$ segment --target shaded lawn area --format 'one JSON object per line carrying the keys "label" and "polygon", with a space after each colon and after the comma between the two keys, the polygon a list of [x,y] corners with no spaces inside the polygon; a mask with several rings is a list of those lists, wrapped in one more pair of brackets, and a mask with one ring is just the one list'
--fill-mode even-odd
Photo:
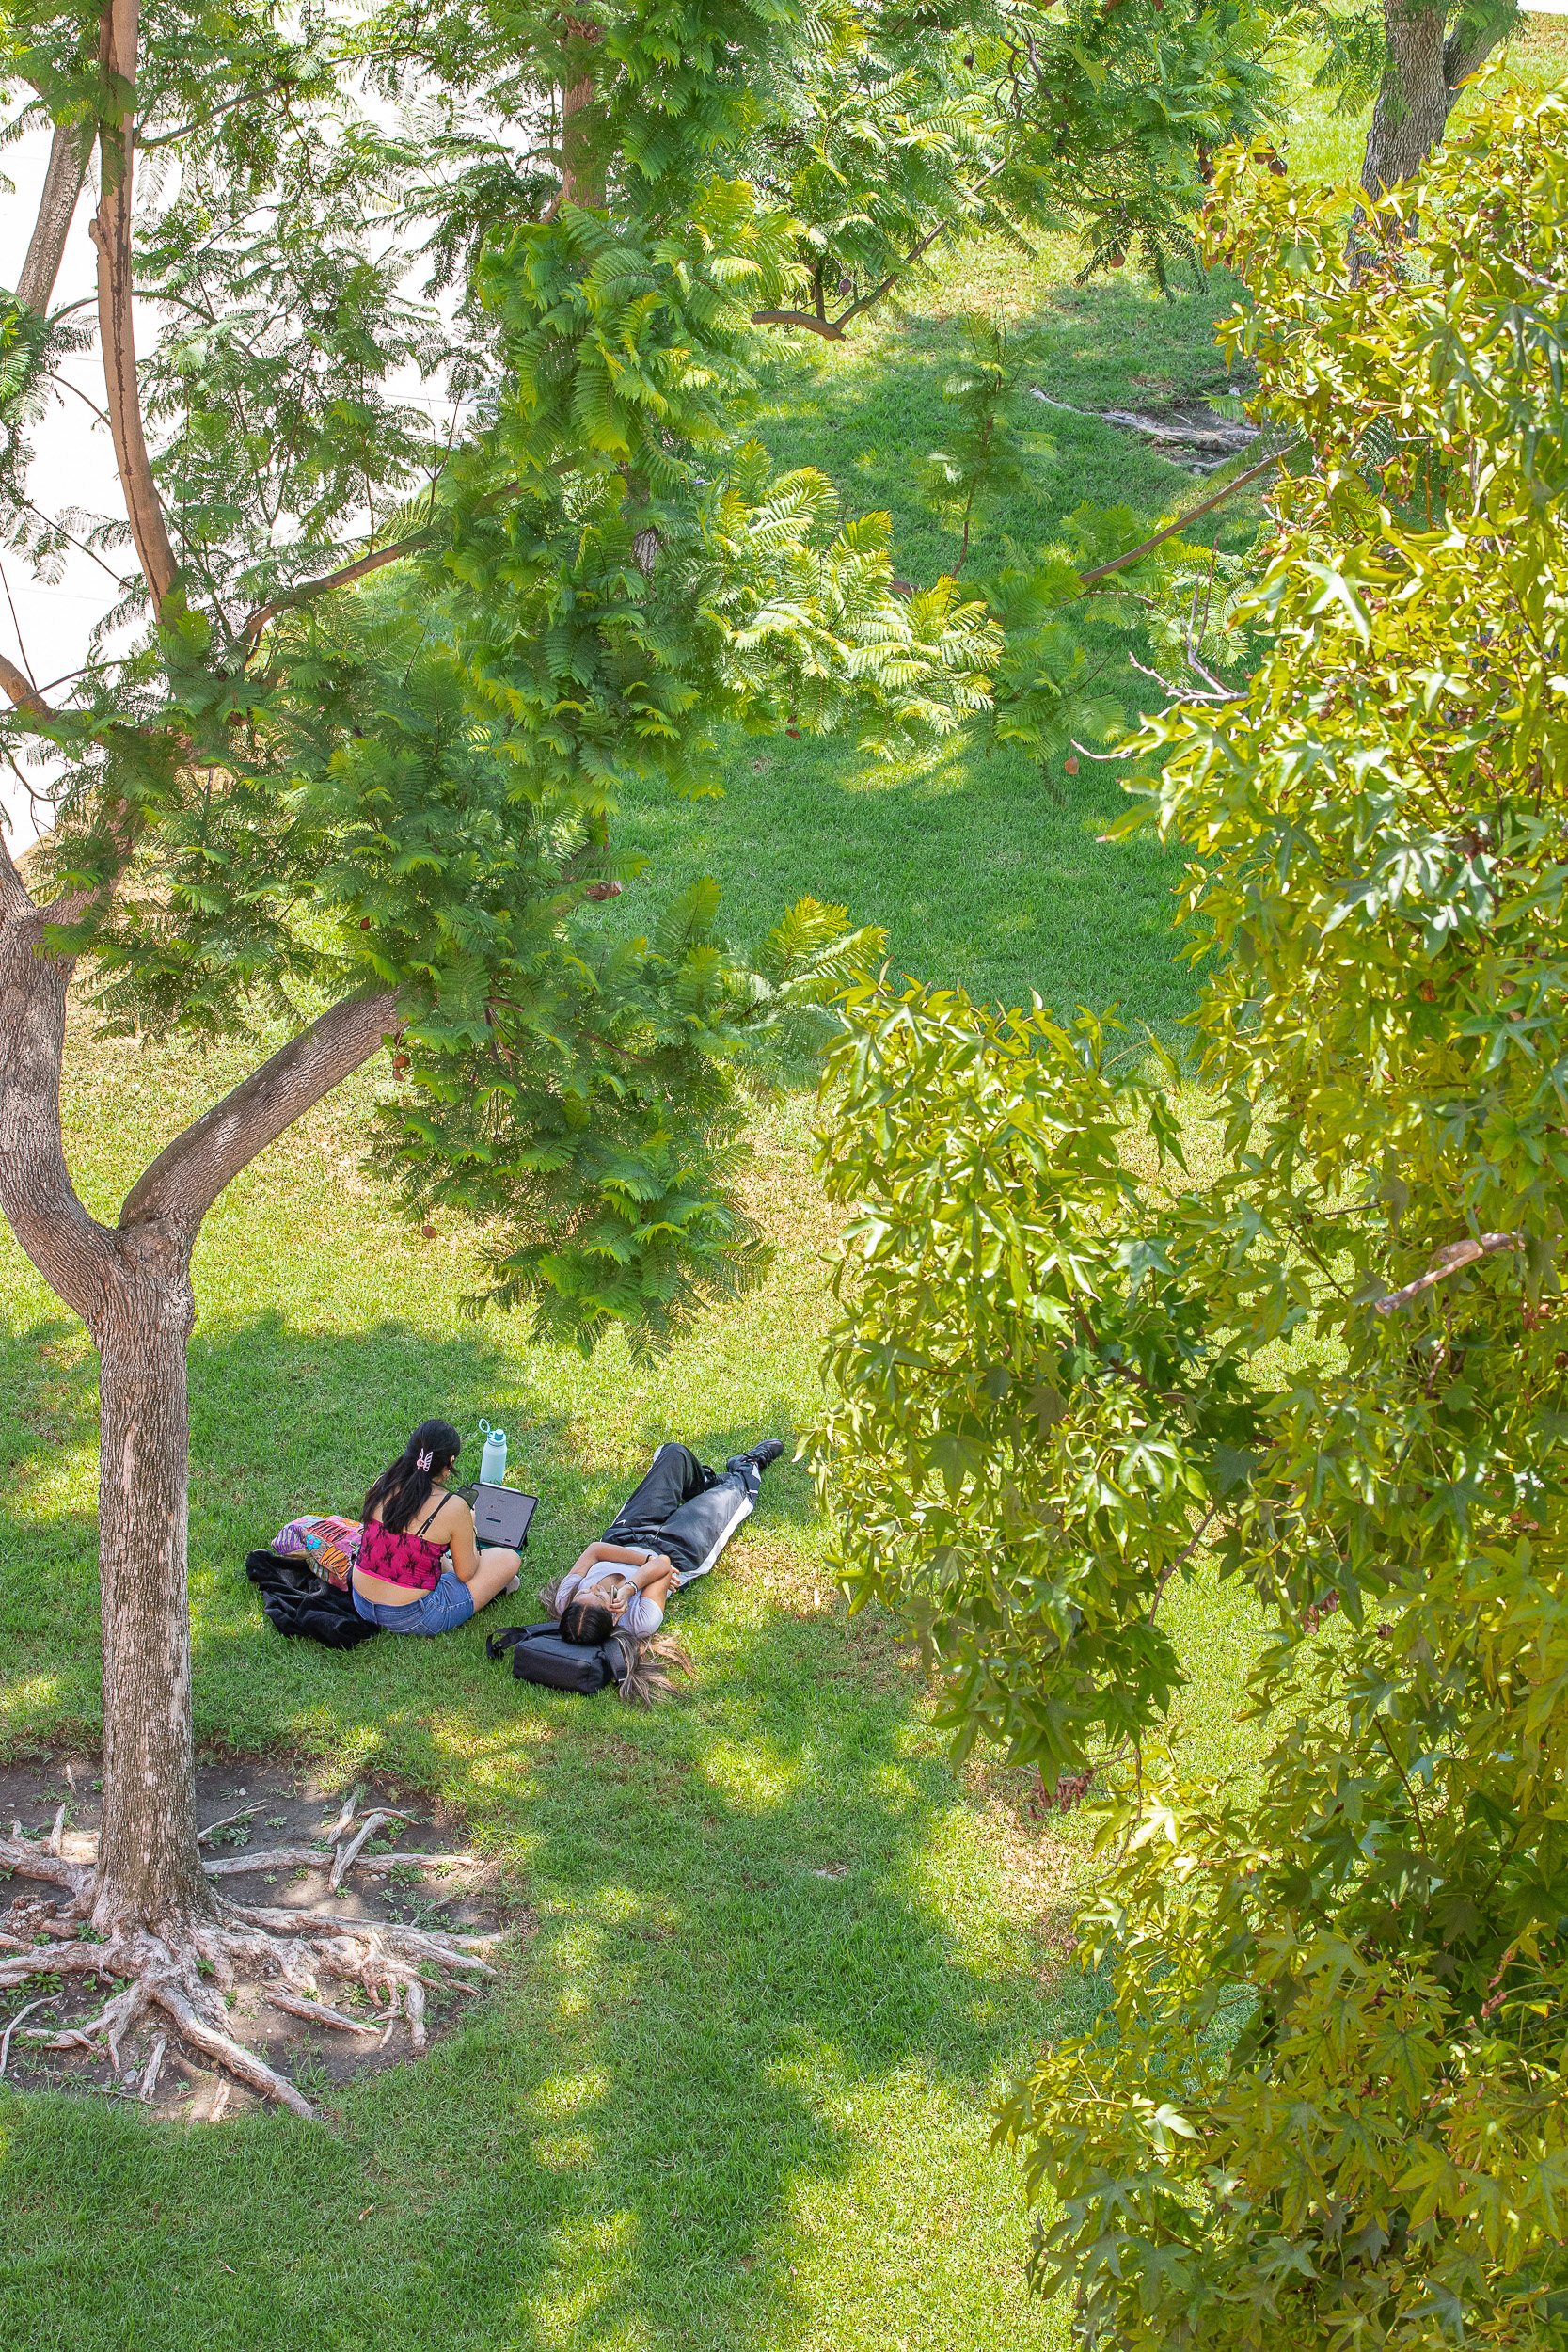
{"label": "shaded lawn area", "polygon": [[[755,1190],[783,1250],[770,1284],[649,1372],[611,1345],[594,1365],[529,1345],[517,1323],[461,1321],[467,1247],[410,1237],[353,1172],[371,1085],[362,1079],[248,1171],[210,1217],[197,1256],[200,1321],[193,1345],[192,1596],[198,1740],[211,1750],[284,1747],[323,1758],[347,1782],[371,1766],[462,1804],[527,1913],[493,1999],[425,2061],[332,2096],[327,2130],[256,2111],[219,2126],[153,2127],[119,2102],[0,2095],[0,2344],[43,2347],[503,2346],[1041,2346],[1058,2331],[1023,2288],[1027,2223],[1013,2166],[988,2150],[990,2098],[1035,2037],[1059,1929],[1006,1795],[950,1773],[921,1689],[884,1621],[845,1620],[802,1471],[784,1463],[717,1574],[675,1607],[697,1670],[682,1703],[654,1715],[532,1691],[484,1660],[484,1630],[535,1614],[533,1593],[607,1518],[660,1436],[685,1435],[712,1461],[767,1430],[797,1431],[813,1410],[825,1227],[797,1115],[785,1109],[765,1135]],[[244,1552],[301,1507],[349,1505],[419,1416],[437,1408],[471,1434],[482,1412],[512,1433],[511,1476],[543,1496],[525,1592],[440,1642],[379,1640],[340,1656],[273,1635],[243,1574]],[[11,1754],[93,1736],[98,1714],[95,1357],[7,1241],[0,1247],[6,1480],[0,1505],[0,1733]],[[188,1057],[89,1045],[69,1102],[71,1153],[91,1208],[109,1214],[133,1169],[231,1073]]]}
{"label": "shaded lawn area", "polygon": [[[362,1077],[300,1125],[225,1195],[199,1243],[192,1386],[191,1581],[197,1738],[213,1752],[297,1751],[349,1782],[372,1767],[461,1805],[528,1915],[493,2000],[422,2063],[333,2094],[326,2131],[255,2112],[216,2127],[155,2128],[117,2102],[0,2095],[0,2342],[37,2348],[397,2346],[990,2347],[1061,2344],[1064,2323],[1025,2293],[1028,2222],[1015,2163],[989,2149],[992,2099],[1041,2031],[1058,1973],[1069,1852],[1021,1815],[1018,1775],[953,1776],[921,1685],[882,1619],[846,1621],[803,1472],[784,1463],[717,1575],[675,1606],[696,1673],[680,1704],[655,1715],[534,1692],[483,1658],[484,1630],[534,1614],[536,1589],[606,1523],[660,1438],[678,1434],[712,1461],[769,1430],[792,1437],[816,1418],[828,1228],[799,1100],[764,1120],[754,1191],[781,1254],[770,1282],[649,1370],[612,1343],[593,1363],[529,1343],[520,1319],[464,1320],[467,1242],[410,1236],[356,1172],[374,1081]],[[725,882],[731,929],[755,934],[804,890],[891,925],[897,956],[983,994],[1121,997],[1163,1019],[1184,1001],[1165,934],[1166,862],[1155,851],[1097,849],[1114,786],[1055,800],[1025,762],[957,747],[891,778],[837,748],[746,744],[739,786],[723,803],[626,810],[621,827],[655,850],[662,890],[705,868]],[[274,1636],[243,1573],[244,1554],[303,1508],[350,1508],[416,1420],[436,1410],[475,1438],[481,1413],[511,1431],[511,1478],[542,1495],[525,1593],[441,1642],[376,1641],[342,1657]],[[95,1357],[5,1235],[1,1242],[0,1738],[12,1755],[94,1738],[99,1713]],[[859,504],[895,502],[902,560],[924,572],[952,559],[938,527],[911,504],[900,449],[939,446],[951,324],[932,315],[896,327],[830,376],[783,370],[773,417],[783,463],[871,452],[852,484]],[[90,1208],[111,1217],[138,1168],[245,1065],[72,1039],[70,1157]],[[1132,496],[1158,511],[1182,485],[1169,468],[1069,419],[1075,445],[1015,531],[1040,536],[1078,497]],[[1212,308],[1117,293],[1052,312],[1076,357],[1179,320],[1196,373]],[[652,880],[611,913],[636,921]],[[1063,361],[1061,397],[1089,396]]]}

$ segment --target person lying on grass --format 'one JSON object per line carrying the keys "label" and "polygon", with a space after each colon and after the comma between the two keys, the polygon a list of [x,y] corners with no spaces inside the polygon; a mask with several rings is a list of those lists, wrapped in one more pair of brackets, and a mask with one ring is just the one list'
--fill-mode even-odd
{"label": "person lying on grass", "polygon": [[689,1448],[672,1441],[660,1446],[647,1473],[601,1539],[589,1545],[568,1571],[545,1591],[544,1601],[568,1642],[595,1647],[615,1630],[644,1643],[659,1630],[669,1594],[711,1570],[727,1542],[755,1506],[763,1470],[784,1453],[781,1441],[771,1438],[729,1460],[722,1477],[703,1465]]}
{"label": "person lying on grass", "polygon": [[520,1581],[521,1555],[513,1548],[478,1546],[469,1504],[448,1489],[462,1442],[459,1431],[442,1420],[427,1420],[415,1428],[404,1451],[377,1478],[365,1497],[363,1532],[352,1580],[354,1605],[358,1616],[394,1632],[433,1635],[459,1627],[503,1591],[516,1590]]}

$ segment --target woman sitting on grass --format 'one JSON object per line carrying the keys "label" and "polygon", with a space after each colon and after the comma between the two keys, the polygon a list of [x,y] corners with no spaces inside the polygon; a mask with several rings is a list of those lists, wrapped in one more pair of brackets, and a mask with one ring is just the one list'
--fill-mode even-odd
{"label": "woman sitting on grass", "polygon": [[506,1547],[477,1547],[472,1513],[466,1501],[447,1489],[462,1443],[459,1432],[442,1420],[428,1420],[417,1426],[403,1453],[378,1477],[365,1497],[363,1534],[351,1583],[357,1615],[394,1632],[433,1635],[459,1627],[502,1592],[518,1588],[521,1554]]}

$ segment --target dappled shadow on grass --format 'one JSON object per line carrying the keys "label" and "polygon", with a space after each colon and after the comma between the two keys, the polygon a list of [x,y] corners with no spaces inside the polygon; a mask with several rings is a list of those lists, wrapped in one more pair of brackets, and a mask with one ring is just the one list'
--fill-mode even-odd
{"label": "dappled shadow on grass", "polygon": [[[395,2322],[400,2347],[469,2328],[475,2344],[766,2345],[800,2340],[823,2314],[808,2283],[805,2208],[837,2207],[867,2266],[879,2260],[878,2224],[923,2236],[916,2183],[864,2182],[867,2151],[853,2109],[870,2087],[917,2076],[919,2097],[959,2101],[977,2142],[987,2128],[977,2094],[1026,2025],[1027,1978],[1018,1952],[967,1950],[926,1878],[947,1814],[961,1804],[947,1775],[908,1747],[909,1685],[879,1639],[839,1680],[826,1668],[846,1647],[833,1621],[804,1618],[711,1631],[696,1696],[658,1717],[516,1689],[515,1704],[553,1719],[526,1805],[531,1898],[545,1923],[491,2014],[430,2058],[341,2101],[330,2137],[273,2117],[175,2140],[106,2112],[62,2134],[42,2103],[8,2101],[1,2191],[16,2218],[11,2268],[0,2284],[0,2328],[77,2306],[80,2344],[120,2344],[154,2247],[160,2269],[233,2344],[275,2344],[309,2312],[312,2345],[360,2342],[356,2329]],[[74,2202],[88,2175],[115,2183],[90,2252],[45,2185]],[[218,2250],[245,2281],[244,2312],[217,2265]],[[194,2226],[221,2204],[214,2234]]]}
{"label": "dappled shadow on grass", "polygon": [[[864,2309],[849,2342],[894,2342],[933,2307],[949,2310],[945,2265],[963,2266],[962,2246],[932,2240],[924,2197],[982,2171],[989,2085],[1038,2022],[1037,1947],[990,1899],[968,1804],[921,1724],[918,1691],[885,1625],[828,1607],[794,1545],[809,1512],[804,1472],[785,1462],[766,1478],[760,1510],[721,1563],[672,1613],[697,1666],[678,1703],[652,1714],[534,1690],[483,1659],[484,1619],[436,1643],[384,1638],[342,1658],[273,1636],[245,1579],[230,1471],[265,1463],[240,1372],[264,1394],[269,1365],[305,1370],[260,1517],[344,1497],[341,1424],[368,1366],[396,1437],[413,1409],[395,1326],[363,1343],[302,1337],[259,1320],[192,1363],[197,1426],[194,1619],[198,1724],[245,1749],[296,1731],[305,1745],[383,1764],[466,1806],[479,1841],[501,1852],[539,1923],[487,2011],[422,2063],[342,2094],[322,2131],[276,2115],[182,2132],[110,2108],[0,2098],[0,2196],[8,2213],[8,2263],[0,2269],[0,2341],[65,2344],[400,2345],[771,2347],[818,2337],[839,2303]],[[1022,2217],[1006,2200],[971,2226],[995,2231],[1003,2253],[965,2273],[944,2342],[1022,2344],[1039,2340],[1015,2275],[995,2282],[1024,2239]],[[536,1575],[594,1531],[641,1472],[642,1454],[583,1472],[559,1444],[531,1457],[549,1534]],[[472,1410],[493,1371],[483,1355],[421,1344],[406,1370],[425,1409]],[[756,1426],[675,1431],[717,1464]],[[487,1613],[489,1622],[535,1613],[528,1593]],[[156,2274],[161,2319],[149,2333],[147,2282]],[[250,1541],[271,1533],[245,1504]]]}
{"label": "dappled shadow on grass", "polygon": [[[961,1949],[921,1879],[950,1788],[899,1739],[909,1703],[895,1668],[874,1699],[827,1666],[843,1643],[809,1622],[777,1623],[703,1649],[703,1703],[651,1724],[599,1719],[594,1761],[586,1776],[553,1753],[542,1757],[535,1882],[573,1890],[568,1922],[557,1905],[529,2006],[540,2038],[540,2069],[525,2104],[532,2222],[515,2285],[519,2344],[784,2342],[810,2325],[810,2297],[798,2282],[803,2205],[878,2206],[876,2185],[854,2185],[867,2155],[850,2112],[866,2087],[917,2068],[925,2090],[972,2095],[1022,2020],[1005,1963],[989,1968]],[[859,2222],[870,2261],[875,2228],[869,2208]]]}

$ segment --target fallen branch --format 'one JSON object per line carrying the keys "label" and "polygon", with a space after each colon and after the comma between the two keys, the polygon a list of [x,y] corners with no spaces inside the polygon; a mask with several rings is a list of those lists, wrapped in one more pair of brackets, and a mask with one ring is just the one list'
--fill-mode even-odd
{"label": "fallen branch", "polygon": [[1450,1243],[1439,1251],[1425,1273],[1404,1286],[1375,1300],[1375,1311],[1385,1316],[1410,1303],[1453,1273],[1491,1254],[1516,1249],[1523,1245],[1519,1234],[1490,1232]]}
{"label": "fallen branch", "polygon": [[362,1785],[356,1785],[351,1792],[332,1825],[323,1834],[327,1843],[335,1847],[349,1826],[357,1808],[358,1803],[364,1792]]}
{"label": "fallen branch", "polygon": [[378,1810],[368,1815],[351,1843],[338,1851],[332,1865],[328,1881],[329,1892],[336,1894],[339,1890],[343,1875],[374,1833],[385,1824],[389,1817],[385,1812]]}
{"label": "fallen branch", "polygon": [[252,1802],[233,1814],[224,1817],[198,1831],[198,1845],[201,1844],[220,1831],[250,1817],[259,1810],[257,1802]]}

